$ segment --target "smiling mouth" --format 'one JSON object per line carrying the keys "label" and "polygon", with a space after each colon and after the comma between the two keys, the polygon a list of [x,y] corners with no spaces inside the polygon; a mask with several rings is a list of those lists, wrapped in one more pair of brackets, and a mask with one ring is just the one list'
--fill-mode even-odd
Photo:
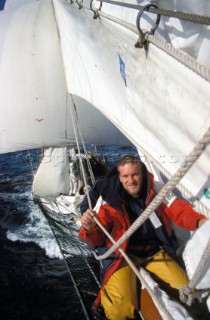
{"label": "smiling mouth", "polygon": [[129,185],[126,187],[132,188],[136,188],[138,186],[136,185]]}

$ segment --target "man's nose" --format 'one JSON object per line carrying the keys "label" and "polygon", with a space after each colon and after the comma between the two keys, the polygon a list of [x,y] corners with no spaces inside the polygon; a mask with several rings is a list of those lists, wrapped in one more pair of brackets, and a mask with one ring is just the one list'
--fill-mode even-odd
{"label": "man's nose", "polygon": [[129,183],[133,183],[134,181],[134,180],[133,176],[128,176],[128,181]]}

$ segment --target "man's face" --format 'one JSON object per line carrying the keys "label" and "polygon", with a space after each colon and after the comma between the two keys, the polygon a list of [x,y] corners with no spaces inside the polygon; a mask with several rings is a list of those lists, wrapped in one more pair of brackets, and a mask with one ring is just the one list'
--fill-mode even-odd
{"label": "man's face", "polygon": [[134,196],[138,196],[140,193],[141,188],[142,184],[142,175],[140,165],[137,163],[134,164],[129,163],[119,166],[118,170],[119,172],[119,178],[124,188],[130,195]]}

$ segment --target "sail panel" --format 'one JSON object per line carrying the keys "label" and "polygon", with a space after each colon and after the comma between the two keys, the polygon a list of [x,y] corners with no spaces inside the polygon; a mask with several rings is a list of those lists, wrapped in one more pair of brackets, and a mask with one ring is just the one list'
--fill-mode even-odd
{"label": "sail panel", "polygon": [[42,197],[51,201],[61,194],[65,194],[68,195],[70,189],[69,180],[70,171],[69,156],[66,148],[47,148],[44,153],[44,156],[34,177],[33,186],[33,195],[36,199],[36,197]]}
{"label": "sail panel", "polygon": [[33,148],[45,145],[57,145],[64,141],[66,125],[66,84],[63,69],[62,59],[60,52],[59,41],[52,4],[50,1],[33,1],[2,13],[1,19],[0,36],[0,99],[1,103],[0,132],[0,152],[7,152],[26,149]]}
{"label": "sail panel", "polygon": [[[125,134],[134,144],[138,149],[142,149],[160,164],[172,175],[176,172],[196,143],[209,127],[210,119],[210,108],[208,102],[210,98],[210,86],[208,82],[164,52],[150,43],[147,56],[143,49],[138,49],[134,47],[138,38],[136,34],[115,23],[105,19],[92,19],[92,12],[88,10],[78,10],[77,5],[64,3],[58,0],[54,0],[55,11],[61,37],[61,45],[67,83],[68,91],[83,98],[93,104]],[[183,184],[198,199],[210,208],[210,203],[208,195],[210,184],[208,162],[210,152],[209,147],[183,180]],[[117,9],[121,12],[121,8]]]}
{"label": "sail panel", "polygon": [[[47,146],[60,146],[75,143],[75,136],[71,120],[70,111],[70,104],[74,103],[68,101],[67,91],[57,27],[51,1],[43,0],[41,1],[22,1],[12,9],[8,9],[1,14],[0,29],[0,110],[1,114],[0,121],[0,153],[3,153]],[[95,111],[87,101],[87,108],[85,105],[85,100],[76,102],[81,104],[78,109],[82,110],[81,121],[84,128],[84,133],[85,141],[94,144],[111,144],[132,145],[115,126],[97,111]],[[97,133],[92,129],[97,127]],[[92,117],[88,116],[91,111]]]}

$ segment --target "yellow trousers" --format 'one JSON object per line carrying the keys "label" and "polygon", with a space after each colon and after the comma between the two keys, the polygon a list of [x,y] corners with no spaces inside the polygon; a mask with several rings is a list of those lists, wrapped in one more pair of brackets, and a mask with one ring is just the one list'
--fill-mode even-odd
{"label": "yellow trousers", "polygon": [[[101,292],[101,302],[104,308],[107,319],[112,320],[126,320],[127,318],[134,319],[135,317],[136,310],[138,310],[138,302],[139,298],[137,294],[137,278],[135,274],[129,266],[125,265],[116,271],[110,278]],[[185,272],[166,252],[161,252],[156,255],[153,258],[146,266],[145,268],[149,271],[153,273],[159,278],[170,285],[173,288],[178,289],[184,284],[188,283],[188,279]]]}

